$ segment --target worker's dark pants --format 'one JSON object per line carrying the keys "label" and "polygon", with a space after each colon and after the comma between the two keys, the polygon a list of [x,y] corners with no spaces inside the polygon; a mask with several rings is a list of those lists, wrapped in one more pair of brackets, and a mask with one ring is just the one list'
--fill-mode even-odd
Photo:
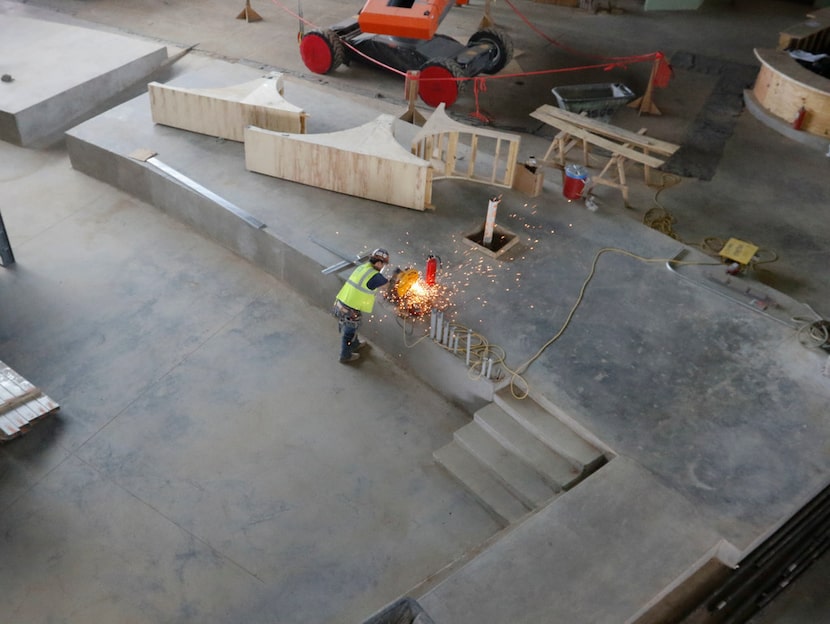
{"label": "worker's dark pants", "polygon": [[333,308],[333,314],[338,320],[338,326],[339,330],[342,335],[341,344],[340,359],[348,359],[360,343],[357,335],[357,331],[361,323],[362,317],[361,312],[344,305],[338,301]]}

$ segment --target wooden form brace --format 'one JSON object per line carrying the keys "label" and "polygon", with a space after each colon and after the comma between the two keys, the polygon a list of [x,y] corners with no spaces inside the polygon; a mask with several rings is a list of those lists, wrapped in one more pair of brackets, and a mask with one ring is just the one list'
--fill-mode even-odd
{"label": "wooden form brace", "polygon": [[407,151],[395,138],[393,132],[394,116],[382,115],[373,121],[358,127],[338,132],[318,134],[299,134],[279,133],[251,126],[245,129],[245,157],[247,170],[337,192],[418,210],[431,209],[432,170],[429,163]]}
{"label": "wooden form brace", "polygon": [[[519,135],[501,132],[484,128],[477,128],[454,121],[446,115],[443,102],[434,111],[412,141],[412,153],[430,162],[435,170],[434,179],[449,178],[459,178],[509,188],[513,185],[520,141]],[[481,157],[483,149],[489,144],[493,152]],[[466,166],[460,166],[459,161],[467,158]],[[484,162],[489,158],[491,162]]]}
{"label": "wooden form brace", "polygon": [[[626,166],[631,160],[644,166],[644,178],[646,183],[650,183],[650,171],[663,165],[666,157],[676,152],[679,146],[668,142],[645,136],[645,128],[635,133],[597,120],[549,105],[543,105],[529,115],[534,118],[554,127],[560,131],[554,138],[543,159],[543,164],[564,167],[567,153],[578,144],[582,147],[582,162],[587,168],[589,159],[591,146],[601,147],[612,154],[599,175],[591,177],[591,184],[601,184],[620,189],[626,206],[628,206],[628,187],[625,170]],[[617,172],[617,181],[605,176],[611,172]]]}
{"label": "wooden form brace", "polygon": [[248,125],[253,125],[271,130],[298,133],[306,133],[307,113],[284,99],[282,74],[275,73],[264,78],[224,88],[183,88],[153,82],[148,85],[153,122],[160,124],[204,134],[241,142],[244,137],[244,128]]}

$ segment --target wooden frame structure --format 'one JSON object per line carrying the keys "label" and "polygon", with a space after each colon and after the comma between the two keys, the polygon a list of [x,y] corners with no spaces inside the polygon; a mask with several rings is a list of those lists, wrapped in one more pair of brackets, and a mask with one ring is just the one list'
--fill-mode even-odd
{"label": "wooden frame structure", "polygon": [[[513,186],[520,141],[519,135],[465,125],[448,118],[443,102],[435,110],[413,139],[412,144],[412,153],[430,162],[435,171],[434,179],[450,178],[463,179],[509,188]],[[492,162],[485,165],[481,157],[481,149],[488,140],[493,145]],[[466,168],[459,167],[459,160],[467,159]]]}
{"label": "wooden frame structure", "polygon": [[[618,188],[621,192],[626,206],[628,206],[628,187],[625,168],[629,161],[643,165],[645,182],[650,183],[650,171],[663,165],[666,158],[678,150],[679,146],[668,142],[645,136],[646,129],[642,129],[636,133],[581,115],[549,105],[543,105],[529,115],[561,131],[554,138],[543,159],[543,164],[564,168],[567,153],[579,144],[582,148],[582,162],[587,168],[591,145],[610,151],[611,156],[599,174],[591,177],[590,185],[600,184]],[[605,176],[615,171],[617,175],[617,181]]]}
{"label": "wooden frame structure", "polygon": [[275,73],[267,77],[233,86],[220,88],[183,88],[153,82],[148,85],[153,122],[160,124],[235,141],[243,141],[244,129],[248,124],[272,130],[305,134],[307,115],[301,108],[287,102],[283,96],[283,74]]}
{"label": "wooden frame structure", "polygon": [[245,129],[245,157],[247,170],[337,192],[417,210],[431,209],[432,170],[430,163],[410,153],[395,139],[393,131],[394,117],[390,115],[381,115],[374,120],[359,127],[337,132],[317,134],[297,134],[281,133],[250,126]]}

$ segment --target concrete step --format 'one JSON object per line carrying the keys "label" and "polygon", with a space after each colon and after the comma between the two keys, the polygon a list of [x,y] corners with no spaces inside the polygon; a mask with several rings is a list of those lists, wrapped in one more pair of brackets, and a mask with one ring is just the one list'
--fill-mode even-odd
{"label": "concrete step", "polygon": [[525,461],[551,485],[563,489],[568,489],[582,478],[581,467],[573,464],[539,439],[498,405],[493,402],[474,412],[474,420],[501,445]]}
{"label": "concrete step", "polygon": [[517,521],[526,515],[530,510],[508,490],[504,486],[501,482],[492,475],[489,470],[474,457],[454,442],[451,443],[433,453],[435,460],[468,489],[491,514],[505,526]]}
{"label": "concrete step", "polygon": [[501,390],[495,394],[494,402],[531,433],[560,455],[566,458],[580,470],[589,473],[605,463],[606,459],[602,452],[582,437],[570,427],[529,397],[522,400],[513,397],[509,387]]}
{"label": "concrete step", "polygon": [[535,509],[540,507],[551,499],[561,490],[548,484],[540,475],[521,458],[507,450],[477,423],[473,421],[455,432],[454,441],[490,470],[497,479],[517,498],[530,508]]}

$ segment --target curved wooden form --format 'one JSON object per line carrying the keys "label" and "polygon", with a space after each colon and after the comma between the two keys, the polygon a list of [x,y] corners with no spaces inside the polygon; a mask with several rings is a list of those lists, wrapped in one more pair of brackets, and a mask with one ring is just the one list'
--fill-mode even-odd
{"label": "curved wooden form", "polygon": [[394,116],[382,115],[373,121],[358,127],[338,132],[318,134],[299,134],[279,133],[251,126],[245,129],[245,150],[246,168],[251,171],[346,194],[417,210],[431,209],[432,170],[428,162],[411,154],[394,138],[393,130]]}
{"label": "curved wooden form", "polygon": [[286,101],[283,96],[283,83],[282,74],[275,73],[268,77],[224,88],[181,88],[153,82],[148,85],[152,116],[155,123],[236,141],[243,141],[244,129],[248,124],[272,130],[305,134],[307,114],[300,108]]}
{"label": "curved wooden form", "polygon": [[[520,141],[519,135],[465,125],[448,118],[443,102],[435,110],[413,139],[412,144],[412,153],[430,162],[435,170],[435,179],[446,178],[459,178],[509,188],[513,186]],[[485,163],[479,156],[489,148],[490,162]],[[465,168],[460,167],[458,161],[467,158]]]}
{"label": "curved wooden form", "polygon": [[769,49],[755,49],[755,54],[761,63],[761,68],[753,90],[753,94],[761,107],[770,113],[790,123],[797,117],[802,105],[807,111],[800,129],[823,138],[830,138],[830,79],[825,78],[801,66],[785,51]]}

